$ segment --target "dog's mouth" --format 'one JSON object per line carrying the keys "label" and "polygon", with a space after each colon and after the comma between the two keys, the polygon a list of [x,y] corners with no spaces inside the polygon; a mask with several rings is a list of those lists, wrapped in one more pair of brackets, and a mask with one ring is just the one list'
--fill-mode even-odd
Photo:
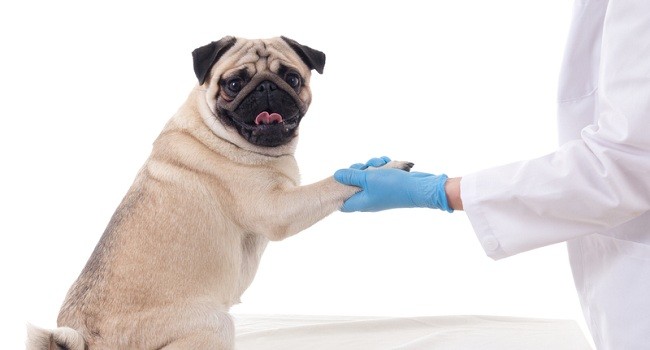
{"label": "dog's mouth", "polygon": [[240,135],[252,144],[265,147],[275,147],[283,145],[292,140],[296,135],[296,131],[299,125],[301,118],[299,113],[287,117],[277,112],[267,111],[263,111],[259,113],[249,122],[229,111],[223,109],[222,114],[230,125],[236,128]]}

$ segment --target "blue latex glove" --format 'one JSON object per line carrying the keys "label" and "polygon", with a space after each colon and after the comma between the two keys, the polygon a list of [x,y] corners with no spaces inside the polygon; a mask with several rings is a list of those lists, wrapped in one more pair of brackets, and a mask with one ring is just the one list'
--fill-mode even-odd
{"label": "blue latex glove", "polygon": [[398,169],[383,169],[363,170],[370,166],[380,166],[386,164],[390,159],[386,157],[371,159],[367,164],[356,164],[347,169],[340,169],[334,175],[335,180],[343,184],[360,187],[361,191],[346,200],[340,210],[344,212],[352,212],[356,211],[371,212],[397,208],[412,208],[416,207],[441,209],[450,212],[454,212],[448,204],[444,186],[447,179],[446,175],[436,175],[418,172],[409,172]]}

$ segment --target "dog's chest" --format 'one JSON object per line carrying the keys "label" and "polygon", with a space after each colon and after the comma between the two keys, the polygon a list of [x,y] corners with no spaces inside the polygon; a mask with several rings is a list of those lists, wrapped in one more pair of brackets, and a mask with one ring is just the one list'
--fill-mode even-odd
{"label": "dog's chest", "polygon": [[239,286],[240,293],[244,292],[252,282],[254,278],[261,259],[261,257],[268,243],[268,239],[262,235],[250,233],[245,233],[242,238],[241,245],[241,254],[242,258],[240,271],[241,275]]}

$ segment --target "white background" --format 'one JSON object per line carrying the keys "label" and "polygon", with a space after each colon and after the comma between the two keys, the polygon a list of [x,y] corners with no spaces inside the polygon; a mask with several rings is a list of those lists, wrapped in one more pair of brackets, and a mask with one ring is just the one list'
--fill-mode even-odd
{"label": "white background", "polygon": [[[85,263],[112,214],[151,149],[152,142],[195,84],[190,52],[195,48],[227,35],[255,38],[285,35],[328,54],[325,74],[312,77],[313,104],[302,125],[297,157],[304,183],[314,182],[345,166],[379,155],[416,162],[416,170],[458,176],[488,167],[543,155],[554,150],[556,84],[571,8],[569,1],[527,1],[515,0],[319,2],[295,1],[232,1],[135,2],[7,1],[0,4],[0,132],[1,178],[0,259],[2,286],[0,329],[4,348],[22,348],[25,322],[53,328],[62,299]],[[425,209],[403,209],[378,213],[346,214],[337,212],[297,236],[269,245],[254,283],[232,311],[238,313],[404,316],[479,314],[574,319],[584,326],[562,243],[495,262],[485,256],[464,213],[449,214]]]}

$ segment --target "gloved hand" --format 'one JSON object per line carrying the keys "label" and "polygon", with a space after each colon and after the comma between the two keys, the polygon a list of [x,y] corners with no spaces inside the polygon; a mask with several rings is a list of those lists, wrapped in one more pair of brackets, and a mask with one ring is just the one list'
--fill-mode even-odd
{"label": "gloved hand", "polygon": [[386,164],[390,159],[385,157],[371,159],[367,164],[355,164],[351,168],[338,170],[334,175],[335,180],[343,184],[360,187],[361,191],[357,193],[344,202],[341,211],[346,212],[362,211],[371,212],[397,208],[411,208],[415,207],[432,208],[453,212],[448,204],[444,186],[447,179],[446,175],[436,175],[418,172],[409,172],[397,169],[380,169],[362,170],[372,166],[376,167]]}

